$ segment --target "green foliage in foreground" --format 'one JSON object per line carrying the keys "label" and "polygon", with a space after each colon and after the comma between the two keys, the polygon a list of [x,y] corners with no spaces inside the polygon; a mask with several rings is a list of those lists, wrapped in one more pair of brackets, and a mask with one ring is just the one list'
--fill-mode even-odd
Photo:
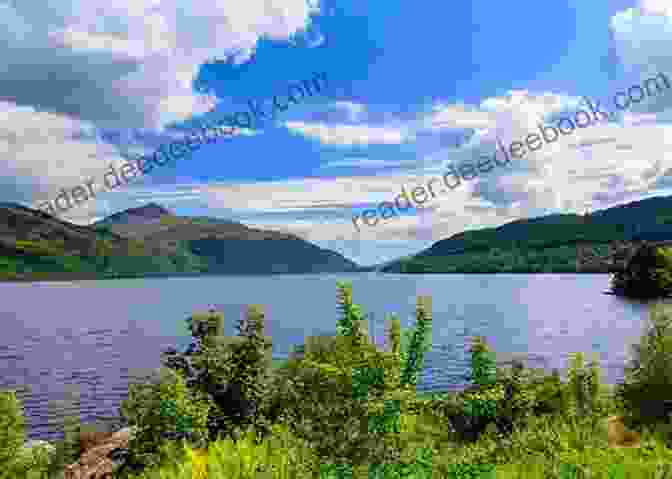
{"label": "green foliage in foreground", "polygon": [[623,408],[631,412],[632,423],[650,425],[659,422],[672,408],[658,407],[663,401],[672,399],[672,332],[672,315],[670,311],[670,306],[659,303],[650,307],[650,314],[645,324],[645,330],[638,344],[633,346],[633,352],[629,367],[626,368],[624,381],[617,389],[617,396]]}
{"label": "green foliage in foreground", "polygon": [[18,451],[25,441],[25,422],[21,405],[14,391],[9,391],[0,393],[0,465],[7,464],[14,458]]}
{"label": "green foliage in foreground", "polygon": [[303,349],[303,357],[290,360],[285,367],[277,371],[273,390],[277,390],[276,403],[282,405],[284,418],[293,433],[310,443],[319,457],[336,467],[336,471],[371,463],[379,470],[398,460],[398,426],[400,407],[405,398],[413,395],[417,374],[422,366],[423,355],[428,345],[429,309],[420,301],[416,312],[421,326],[405,334],[407,347],[402,350],[399,320],[393,318],[390,325],[389,351],[380,351],[369,341],[361,307],[353,303],[350,284],[339,284],[338,298],[339,316],[336,337],[309,337]]}
{"label": "green foliage in foreground", "polygon": [[[635,416],[647,407],[645,392],[657,386],[655,399],[672,398],[672,383],[668,378],[672,363],[672,313],[658,305],[652,309],[651,323],[641,340],[625,385],[613,388],[602,385],[596,360],[586,366],[580,353],[569,358],[566,384],[556,371],[551,375],[517,365],[512,370],[495,368],[495,356],[481,337],[474,340],[471,350],[471,375],[475,386],[464,392],[420,397],[413,388],[429,338],[431,313],[426,300],[418,299],[415,328],[402,334],[396,318],[390,323],[389,351],[380,351],[367,340],[362,310],[352,302],[351,286],[339,284],[339,334],[327,341],[307,341],[303,354],[271,372],[272,380],[265,382],[269,401],[282,409],[269,434],[260,439],[254,420],[240,438],[211,437],[207,442],[162,440],[159,433],[179,427],[199,430],[205,436],[208,410],[197,391],[190,390],[177,372],[161,376],[159,381],[134,390],[126,404],[129,415],[147,436],[132,446],[153,456],[146,469],[136,479],[173,479],[207,477],[233,479],[269,478],[366,479],[495,478],[655,478],[672,477],[669,416],[641,423],[641,447],[633,449],[609,449],[605,419],[611,415]],[[0,395],[0,475],[10,470],[12,479],[37,479],[37,470],[17,465],[17,447],[23,440],[21,406],[13,395]],[[447,419],[457,413],[498,419],[507,412],[515,411],[513,432],[503,435],[492,422],[475,441],[464,441],[448,428]],[[249,349],[242,348],[235,368],[222,368],[225,375],[237,369],[253,380],[257,369],[245,369],[244,364],[260,366],[263,342],[247,341]],[[259,323],[250,322],[240,330],[261,340]],[[510,401],[502,396],[507,385],[517,392]],[[218,331],[218,321],[209,321],[205,330]],[[247,316],[262,319],[260,311],[252,309]],[[266,414],[268,404],[262,400],[259,414]],[[225,354],[224,364],[230,364],[231,356]],[[205,335],[206,343],[217,343]]]}
{"label": "green foliage in foreground", "polygon": [[168,368],[161,370],[161,375],[156,382],[143,384],[130,384],[129,389],[129,398],[122,403],[121,411],[123,416],[128,419],[129,425],[138,428],[129,446],[132,461],[145,465],[151,465],[161,462],[163,452],[160,447],[166,440],[166,436],[171,433],[182,432],[187,429],[192,433],[194,443],[207,443],[207,430],[206,425],[210,404],[201,396],[187,389],[183,377]]}

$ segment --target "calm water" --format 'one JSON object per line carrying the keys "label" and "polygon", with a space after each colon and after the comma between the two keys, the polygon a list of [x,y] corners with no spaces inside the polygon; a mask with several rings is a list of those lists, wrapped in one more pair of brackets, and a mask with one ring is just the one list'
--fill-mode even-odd
{"label": "calm water", "polygon": [[372,315],[369,328],[372,336],[383,338],[385,313],[398,312],[403,325],[411,324],[417,295],[432,295],[434,350],[429,354],[419,389],[450,389],[465,384],[461,377],[466,373],[465,337],[477,334],[485,336],[498,353],[523,353],[534,367],[565,368],[566,353],[599,351],[606,383],[620,380],[629,344],[638,341],[647,305],[627,302],[601,293],[608,287],[608,275],[396,275],[354,274],[350,275],[183,278],[62,283],[0,284],[0,387],[27,385],[30,392],[21,394],[28,417],[31,438],[49,438],[57,434],[53,424],[66,407],[59,403],[70,389],[78,390],[80,415],[85,422],[100,416],[115,416],[120,402],[125,396],[129,379],[159,366],[159,352],[167,347],[189,343],[184,321],[191,313],[212,308],[225,312],[225,334],[235,334],[234,325],[248,304],[258,303],[265,307],[275,357],[284,358],[292,345],[302,343],[305,335],[334,334],[337,316],[336,281],[352,281],[354,300]]}

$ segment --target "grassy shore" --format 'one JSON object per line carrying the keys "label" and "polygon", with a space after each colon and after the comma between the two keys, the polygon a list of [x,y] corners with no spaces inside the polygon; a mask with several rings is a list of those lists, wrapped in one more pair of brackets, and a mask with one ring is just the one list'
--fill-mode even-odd
{"label": "grassy shore", "polygon": [[[672,478],[672,449],[667,448],[662,431],[645,429],[641,431],[641,442],[638,448],[608,448],[606,417],[624,413],[613,399],[614,385],[603,385],[601,393],[606,406],[598,413],[580,417],[562,412],[530,418],[529,423],[506,439],[499,438],[494,429],[488,431],[474,443],[465,443],[454,439],[440,418],[431,413],[431,404],[453,393],[429,392],[416,394],[417,403],[428,405],[418,414],[402,414],[399,438],[402,445],[401,462],[409,474],[408,479],[451,478],[527,478],[531,479],[592,477],[596,479],[637,478]],[[176,460],[145,471],[141,474],[124,476],[130,479],[191,479],[198,477],[225,479],[306,479],[310,478],[337,479],[335,466],[320,460],[307,442],[292,434],[287,424],[275,424],[273,436],[256,445],[252,433],[247,433],[239,440],[220,440],[210,443],[207,450],[192,449],[186,444],[170,443]],[[369,464],[351,467],[353,477],[369,478]],[[278,370],[287,361],[274,359],[273,367]],[[46,476],[29,472],[25,479],[38,479]],[[391,469],[383,479],[401,477]],[[418,451],[430,451],[426,458],[419,457]]]}
{"label": "grassy shore", "polygon": [[[233,342],[218,336],[222,318],[215,315],[201,318],[206,329],[193,318],[188,319],[193,334],[205,339],[195,357],[197,366],[210,374],[239,372],[249,379],[260,364],[268,374],[255,390],[261,406],[240,435],[210,435],[202,419],[212,412],[187,385],[183,375],[173,372],[175,383],[159,382],[132,396],[120,411],[143,429],[147,440],[160,440],[161,459],[139,473],[119,476],[130,479],[181,479],[203,477],[222,479],[401,479],[554,478],[569,479],[672,478],[672,448],[668,447],[672,429],[669,419],[646,425],[634,423],[615,430],[613,424],[623,424],[635,411],[614,385],[601,384],[597,361],[584,366],[582,354],[572,355],[562,382],[559,373],[527,368],[496,368],[495,355],[480,338],[470,346],[472,387],[456,393],[416,392],[417,373],[421,371],[432,319],[425,300],[418,299],[415,328],[400,333],[398,318],[390,321],[389,350],[381,351],[361,334],[362,309],[351,303],[349,289],[340,285],[338,335],[328,341],[305,342],[303,358],[272,360],[269,372],[262,326]],[[652,308],[651,320],[657,326],[642,336],[642,355],[637,380],[658,387],[658,400],[672,387],[664,372],[672,369],[672,310]],[[17,467],[18,447],[26,439],[22,429],[22,409],[14,397],[0,395],[0,479],[63,478],[62,471],[47,476],[44,462]],[[192,431],[206,430],[206,446],[196,446],[196,441],[162,439],[162,433],[188,415]],[[263,314],[250,307],[246,324],[263,324]],[[471,438],[469,422],[486,418],[483,429]],[[265,420],[270,420],[270,434],[258,437],[254,428]],[[174,409],[167,420],[159,410],[168,399]],[[217,338],[223,339],[233,349],[217,349]],[[273,416],[273,404],[282,404],[282,414]],[[360,454],[365,444],[371,445],[372,454]],[[500,426],[508,418],[510,428]],[[626,444],[626,434],[635,439]],[[398,409],[386,409],[397,403]]]}
{"label": "grassy shore", "polygon": [[[664,438],[659,431],[643,430],[639,448],[608,448],[606,417],[620,412],[614,403],[603,413],[580,418],[561,414],[533,417],[525,428],[515,432],[504,441],[491,430],[472,445],[452,440],[442,424],[429,414],[403,414],[401,422],[402,461],[411,479],[434,478],[464,478],[473,477],[546,479],[550,477],[565,478],[655,478],[672,477],[672,450],[666,447]],[[291,434],[286,426],[280,425],[274,437],[255,445],[250,434],[237,442],[230,440],[214,442],[205,452],[187,449],[187,459],[174,464],[167,464],[134,477],[141,479],[192,479],[192,471],[205,463],[210,478],[233,479],[253,478],[304,479],[312,478],[337,479],[335,468],[319,461],[308,444]],[[354,477],[368,478],[370,465],[362,465],[351,468]],[[429,461],[425,462],[416,454],[424,447],[431,452]],[[391,470],[386,477],[401,477]],[[604,394],[608,395],[611,388],[605,387]]]}

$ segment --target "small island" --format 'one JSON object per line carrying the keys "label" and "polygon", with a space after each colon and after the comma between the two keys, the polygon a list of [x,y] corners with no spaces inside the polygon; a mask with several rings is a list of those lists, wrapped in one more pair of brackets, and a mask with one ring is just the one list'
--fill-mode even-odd
{"label": "small island", "polygon": [[636,250],[625,266],[614,273],[611,278],[611,289],[610,293],[619,296],[645,300],[669,297],[672,293],[672,249],[644,242]]}

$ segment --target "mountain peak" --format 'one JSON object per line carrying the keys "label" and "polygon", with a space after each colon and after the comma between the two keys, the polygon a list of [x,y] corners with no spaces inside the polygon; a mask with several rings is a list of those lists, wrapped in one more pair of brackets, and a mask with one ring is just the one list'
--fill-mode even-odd
{"label": "mountain peak", "polygon": [[175,216],[174,213],[158,204],[152,202],[139,207],[132,208],[113,214],[95,224],[108,224],[112,223],[117,224],[140,223],[151,222],[156,220],[160,220],[162,216]]}
{"label": "mountain peak", "polygon": [[173,212],[156,203],[151,202],[145,205],[135,208],[126,209],[126,213],[132,214],[138,216],[143,216],[149,218],[159,218],[162,216],[167,215],[174,216]]}

